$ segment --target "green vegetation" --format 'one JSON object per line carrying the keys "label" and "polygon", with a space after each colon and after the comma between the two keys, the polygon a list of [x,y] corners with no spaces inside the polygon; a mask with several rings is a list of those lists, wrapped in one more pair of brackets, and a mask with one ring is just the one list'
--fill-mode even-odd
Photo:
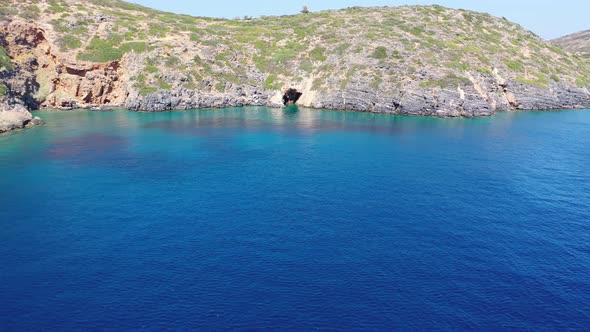
{"label": "green vegetation", "polygon": [[155,66],[149,65],[144,68],[145,73],[146,72],[151,73],[156,73],[160,70]]}
{"label": "green vegetation", "polygon": [[327,60],[327,58],[324,53],[326,52],[326,48],[324,47],[316,47],[310,52],[310,56],[313,60],[318,62],[322,62]]}
{"label": "green vegetation", "polygon": [[454,60],[449,63],[448,68],[450,68],[463,72],[469,70],[471,66],[467,63],[462,61]]}
{"label": "green vegetation", "polygon": [[115,47],[118,43],[114,40],[103,40],[96,37],[92,39],[85,52],[77,55],[78,59],[80,60],[96,62],[107,62],[111,61],[118,60],[123,56],[123,51]]}
{"label": "green vegetation", "polygon": [[104,40],[96,37],[91,40],[86,50],[82,53],[78,54],[77,58],[80,60],[95,62],[107,62],[121,59],[124,54],[129,52],[142,53],[150,50],[146,42],[133,42],[121,43],[124,37],[120,35],[110,35],[108,39]]}
{"label": "green vegetation", "polygon": [[158,79],[158,87],[161,89],[165,90],[169,90],[171,89],[171,85],[169,83],[162,79]]}
{"label": "green vegetation", "polygon": [[158,90],[158,88],[152,85],[147,83],[147,78],[145,75],[141,74],[139,76],[131,80],[135,81],[134,86],[135,88],[139,90],[142,96],[145,96]]}
{"label": "green vegetation", "polygon": [[276,64],[283,65],[285,64],[292,59],[293,59],[297,56],[296,50],[292,49],[281,49],[272,55],[272,59]]}
{"label": "green vegetation", "polygon": [[124,43],[119,46],[119,50],[124,54],[125,53],[131,52],[140,53],[146,52],[148,50],[148,46],[146,42],[127,42],[129,43]]}
{"label": "green vegetation", "polygon": [[137,85],[134,87],[138,87],[142,96],[146,96],[147,95],[156,92],[158,89],[156,87],[152,86],[141,85]]}
{"label": "green vegetation", "polygon": [[174,67],[178,66],[181,62],[180,58],[179,58],[176,56],[170,56],[166,59],[165,64],[168,67]]}
{"label": "green vegetation", "polygon": [[549,80],[545,77],[541,75],[539,75],[539,76],[533,79],[533,78],[516,77],[516,81],[520,83],[538,87],[543,89],[547,89],[548,88]]}
{"label": "green vegetation", "polygon": [[269,75],[264,82],[263,88],[267,90],[276,90],[280,88],[281,87],[279,83],[277,81],[277,77],[273,75]]}
{"label": "green vegetation", "polygon": [[375,76],[372,81],[370,85],[374,90],[378,90],[380,86],[383,82],[383,79],[381,77]]}
{"label": "green vegetation", "polygon": [[493,75],[493,71],[489,68],[480,67],[475,69],[477,70],[475,71],[479,71],[478,72],[486,75],[491,76]]}
{"label": "green vegetation", "polygon": [[48,12],[51,13],[61,13],[66,12],[66,9],[61,5],[54,2],[55,3],[50,4],[50,5],[47,9]]}
{"label": "green vegetation", "polygon": [[154,37],[165,37],[170,30],[168,27],[162,24],[156,23],[152,23],[150,24],[149,25],[149,29],[147,33],[149,36]]}
{"label": "green vegetation", "polygon": [[61,18],[52,20],[51,23],[56,32],[65,35],[67,34],[76,36],[80,38],[85,38],[89,31],[89,27],[96,23],[92,19],[86,18],[76,19],[78,18],[71,18],[64,13]]}
{"label": "green vegetation", "polygon": [[36,5],[29,5],[25,7],[24,7],[22,11],[20,11],[20,16],[25,19],[30,20],[34,20],[39,18],[40,16],[40,10],[38,6]]}
{"label": "green vegetation", "polygon": [[314,66],[312,62],[308,59],[305,59],[301,61],[299,69],[305,72],[308,73],[309,73],[313,72],[314,68]]}
{"label": "green vegetation", "polygon": [[449,74],[442,79],[436,80],[430,80],[420,83],[420,87],[425,88],[439,87],[440,88],[456,88],[457,86],[470,84],[472,82],[468,78],[460,76],[453,74]]}
{"label": "green vegetation", "polygon": [[4,48],[5,47],[0,46],[0,71],[3,70],[12,70],[13,66],[11,62],[11,60],[6,51]]}
{"label": "green vegetation", "polygon": [[12,4],[6,1],[0,1],[0,19],[2,19],[10,17],[17,14],[17,11]]}
{"label": "green vegetation", "polygon": [[505,63],[508,68],[513,71],[515,71],[521,73],[525,72],[525,68],[524,64],[521,61],[507,60],[506,59]]}
{"label": "green vegetation", "polygon": [[386,59],[387,57],[387,50],[385,47],[381,46],[376,48],[371,56],[372,58],[377,59]]}
{"label": "green vegetation", "polygon": [[7,86],[1,83],[0,84],[0,97],[6,96],[8,91]]}
{"label": "green vegetation", "polygon": [[335,53],[336,54],[340,56],[344,55],[344,53],[353,45],[349,43],[344,43],[337,46],[334,51]]}
{"label": "green vegetation", "polygon": [[576,82],[577,86],[582,87],[590,87],[590,77],[578,77],[576,80]]}
{"label": "green vegetation", "polygon": [[62,51],[72,50],[80,48],[82,45],[82,43],[78,37],[71,35],[66,35],[62,37],[62,42],[60,46],[60,47]]}

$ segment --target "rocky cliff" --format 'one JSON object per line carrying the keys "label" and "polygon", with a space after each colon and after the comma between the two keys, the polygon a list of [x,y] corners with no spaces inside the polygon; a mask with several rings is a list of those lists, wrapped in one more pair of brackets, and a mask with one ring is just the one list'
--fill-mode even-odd
{"label": "rocky cliff", "polygon": [[[5,98],[30,108],[121,107],[141,111],[152,111],[250,105],[279,106],[286,100],[306,107],[446,117],[491,115],[497,110],[575,108],[590,104],[590,64],[509,21],[485,14],[433,6],[358,8],[286,16],[222,20],[165,13],[117,0],[10,0],[0,3],[0,56],[2,66],[0,92]],[[289,90],[296,100],[285,97]]]}

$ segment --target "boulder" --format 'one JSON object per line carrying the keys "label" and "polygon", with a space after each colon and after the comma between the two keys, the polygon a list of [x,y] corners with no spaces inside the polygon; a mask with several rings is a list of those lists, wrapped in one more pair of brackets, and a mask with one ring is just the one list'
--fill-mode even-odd
{"label": "boulder", "polygon": [[40,125],[44,124],[43,120],[38,117],[33,118],[32,114],[23,106],[19,104],[12,105],[6,102],[0,102],[0,133],[22,128]]}

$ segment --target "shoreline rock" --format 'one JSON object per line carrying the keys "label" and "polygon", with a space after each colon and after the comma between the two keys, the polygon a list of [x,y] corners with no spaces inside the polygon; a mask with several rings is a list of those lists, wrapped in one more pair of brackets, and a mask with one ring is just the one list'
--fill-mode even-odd
{"label": "shoreline rock", "polygon": [[19,104],[14,104],[12,105],[6,102],[0,102],[0,133],[6,132],[19,129],[31,128],[31,127],[43,125],[44,121],[38,116],[33,117],[31,113],[23,106]]}
{"label": "shoreline rock", "polygon": [[[502,95],[494,95],[493,91],[484,97],[466,87],[462,88],[471,93],[455,91],[447,89],[423,90],[407,93],[401,97],[390,95],[374,96],[366,92],[350,90],[327,93],[317,97],[310,102],[297,102],[298,106],[316,109],[394,114],[414,116],[455,117],[488,117],[499,111],[545,111],[565,109],[581,109],[590,108],[590,94],[585,89],[556,85],[552,85],[548,90],[515,85],[511,90],[507,88]],[[143,112],[154,112],[177,111],[195,109],[252,106],[262,106],[274,108],[283,107],[283,103],[276,103],[266,91],[259,92],[254,89],[255,96],[248,97],[241,94],[199,94],[194,91],[159,91],[144,97],[129,98],[123,108]]]}

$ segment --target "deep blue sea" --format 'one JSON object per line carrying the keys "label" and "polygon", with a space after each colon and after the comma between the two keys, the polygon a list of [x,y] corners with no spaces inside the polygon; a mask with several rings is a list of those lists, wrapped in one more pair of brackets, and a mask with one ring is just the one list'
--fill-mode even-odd
{"label": "deep blue sea", "polygon": [[160,331],[349,331],[502,330],[557,331],[590,329],[590,111],[500,113],[488,119],[442,119],[300,109],[239,108],[161,113],[71,111],[38,113],[48,122],[45,126],[0,136],[0,331]]}

